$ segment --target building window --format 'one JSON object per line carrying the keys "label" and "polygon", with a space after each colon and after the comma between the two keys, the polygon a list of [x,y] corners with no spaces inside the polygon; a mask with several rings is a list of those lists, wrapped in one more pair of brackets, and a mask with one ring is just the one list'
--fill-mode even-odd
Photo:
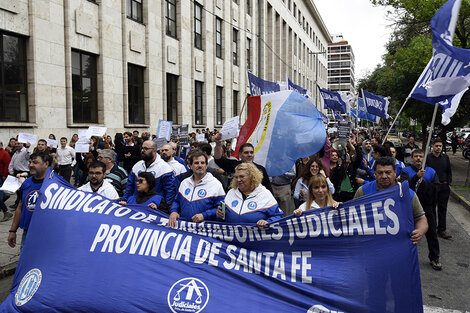
{"label": "building window", "polygon": [[221,19],[217,17],[216,20],[216,55],[218,58],[222,58],[222,21]]}
{"label": "building window", "polygon": [[291,10],[291,0],[288,0],[288,9]]}
{"label": "building window", "polygon": [[246,10],[247,14],[251,16],[251,0],[247,0],[246,5]]}
{"label": "building window", "polygon": [[223,121],[223,87],[216,86],[216,125],[222,125]]}
{"label": "building window", "polygon": [[195,47],[202,50],[202,6],[194,1],[194,43]]}
{"label": "building window", "polygon": [[297,11],[296,6],[295,2],[294,4],[293,2],[293,14],[295,19],[296,17]]}
{"label": "building window", "polygon": [[177,36],[176,12],[176,0],[166,0],[166,34],[169,36],[176,38]]}
{"label": "building window", "polygon": [[26,51],[25,53],[26,42],[23,38],[0,32],[0,121],[21,122],[28,122],[27,92],[26,61]]}
{"label": "building window", "polygon": [[73,123],[98,123],[97,97],[97,86],[96,57],[97,56],[79,51],[72,51],[72,82],[73,104]]}
{"label": "building window", "polygon": [[128,64],[128,115],[130,124],[145,124],[144,109],[144,68],[136,65]]}
{"label": "building window", "polygon": [[238,65],[238,29],[237,31],[234,27],[233,32],[233,41],[232,45],[233,63],[234,65]]}
{"label": "building window", "polygon": [[142,0],[127,0],[127,16],[132,19],[139,22],[143,22],[142,13]]}
{"label": "building window", "polygon": [[233,90],[235,91],[233,91],[232,108],[233,112],[233,116],[237,116],[238,114],[238,91]]}
{"label": "building window", "polygon": [[168,121],[172,121],[174,124],[178,124],[178,113],[177,106],[178,102],[177,93],[178,80],[178,76],[177,76],[170,74],[166,74],[167,94],[167,119]]}
{"label": "building window", "polygon": [[203,117],[203,82],[195,81],[195,123],[196,125],[200,125],[204,124]]}
{"label": "building window", "polygon": [[246,46],[247,68],[249,70],[251,70],[252,65],[251,56],[251,39],[249,38],[247,38]]}

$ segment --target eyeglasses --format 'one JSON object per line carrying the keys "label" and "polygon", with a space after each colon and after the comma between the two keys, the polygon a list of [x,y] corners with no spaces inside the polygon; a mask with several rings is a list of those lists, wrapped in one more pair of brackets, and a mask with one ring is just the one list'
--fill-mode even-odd
{"label": "eyeglasses", "polygon": [[145,182],[145,180],[143,179],[138,179],[137,182],[138,183],[140,184]]}
{"label": "eyeglasses", "polygon": [[144,151],[153,150],[153,148],[146,147],[142,147],[141,150]]}

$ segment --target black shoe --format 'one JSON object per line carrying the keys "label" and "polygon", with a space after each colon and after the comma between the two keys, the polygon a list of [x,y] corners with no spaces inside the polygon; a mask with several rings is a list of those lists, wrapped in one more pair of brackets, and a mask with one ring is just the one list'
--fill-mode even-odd
{"label": "black shoe", "polygon": [[452,238],[452,235],[448,234],[444,231],[440,231],[442,232],[438,232],[437,235],[442,238],[448,240]]}
{"label": "black shoe", "polygon": [[431,260],[430,263],[431,265],[434,270],[438,271],[442,270],[442,265],[439,261],[438,259],[434,260]]}

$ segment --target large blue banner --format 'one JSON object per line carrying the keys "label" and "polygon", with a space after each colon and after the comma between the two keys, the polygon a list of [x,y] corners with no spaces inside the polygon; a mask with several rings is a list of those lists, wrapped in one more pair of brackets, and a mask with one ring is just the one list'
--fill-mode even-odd
{"label": "large blue banner", "polygon": [[280,91],[280,87],[278,83],[263,80],[263,79],[259,78],[256,76],[249,72],[248,71],[248,76],[251,96],[255,96],[272,93]]}
{"label": "large blue banner", "polygon": [[378,123],[379,122],[379,118],[376,116],[367,112],[364,102],[362,98],[358,98],[357,106],[358,110],[358,118],[368,120],[374,123]]}
{"label": "large blue banner", "polygon": [[1,312],[236,312],[414,312],[423,312],[417,247],[409,240],[414,227],[409,192],[403,192],[401,198],[398,186],[379,193],[348,202],[335,209],[325,208],[305,212],[301,217],[287,217],[264,228],[253,225],[230,225],[213,222],[196,223],[180,220],[177,229],[167,228],[168,216],[148,207],[136,206],[123,207],[96,194],[79,191],[56,175],[45,178],[15,275],[11,293],[0,308]]}

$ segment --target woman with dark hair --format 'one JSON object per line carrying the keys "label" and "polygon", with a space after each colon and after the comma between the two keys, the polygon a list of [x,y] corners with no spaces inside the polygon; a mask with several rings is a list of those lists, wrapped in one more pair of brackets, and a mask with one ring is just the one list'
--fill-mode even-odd
{"label": "woman with dark hair", "polygon": [[311,177],[320,174],[324,176],[328,182],[329,188],[334,194],[335,188],[325,173],[323,165],[319,157],[312,157],[307,163],[303,171],[299,177],[295,185],[294,193],[293,197],[297,208],[298,207],[307,200],[308,183]]}
{"label": "woman with dark hair", "polygon": [[104,149],[114,149],[114,146],[112,138],[110,135],[107,135],[105,138],[104,145]]}
{"label": "woman with dark hair", "polygon": [[[48,138],[53,140],[57,140],[56,139],[55,135],[51,133],[52,134],[49,134]],[[56,155],[57,151],[57,148],[50,148],[50,153],[55,153]]]}
{"label": "woman with dark hair", "polygon": [[137,194],[129,197],[127,201],[121,201],[118,203],[124,206],[130,204],[141,204],[146,205],[153,209],[157,209],[163,197],[155,191],[156,180],[152,173],[148,172],[142,172],[138,174],[137,185]]}

